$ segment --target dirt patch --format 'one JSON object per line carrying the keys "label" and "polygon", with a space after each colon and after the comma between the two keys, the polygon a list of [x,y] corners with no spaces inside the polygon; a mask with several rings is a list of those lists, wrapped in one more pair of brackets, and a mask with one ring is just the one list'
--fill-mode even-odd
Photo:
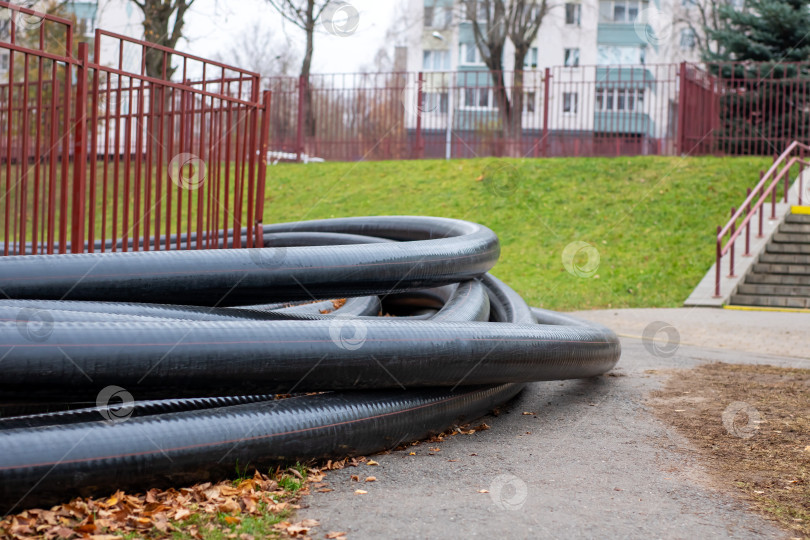
{"label": "dirt patch", "polygon": [[692,370],[673,372],[663,390],[652,392],[649,401],[657,416],[671,425],[695,446],[715,481],[715,486],[741,497],[766,516],[777,521],[790,532],[790,536],[810,538],[810,370],[717,363],[700,366]]}

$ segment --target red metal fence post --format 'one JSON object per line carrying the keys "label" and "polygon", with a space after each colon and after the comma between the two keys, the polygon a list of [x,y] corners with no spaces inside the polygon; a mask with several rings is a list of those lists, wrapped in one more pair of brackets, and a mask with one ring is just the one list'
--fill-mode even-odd
{"label": "red metal fence post", "polygon": [[678,153],[682,155],[686,154],[686,143],[685,122],[687,97],[686,82],[686,62],[681,62],[679,74],[679,88],[678,111],[678,123],[677,128],[678,132],[677,136],[678,144]]}
{"label": "red metal fence post", "polygon": [[296,142],[296,158],[298,162],[302,162],[302,156],[304,152],[304,104],[307,82],[304,76],[299,76],[298,95],[297,123]]}
{"label": "red metal fence post", "polygon": [[550,68],[546,67],[544,71],[544,75],[543,82],[544,86],[543,91],[543,119],[542,136],[543,156],[548,158],[549,139],[548,141],[549,111],[550,85],[551,74]]}
{"label": "red metal fence post", "polygon": [[417,79],[417,102],[416,115],[415,152],[413,152],[413,157],[418,159],[422,157],[422,112],[424,109],[424,103],[423,80],[424,82],[423,72],[419,71]]}
{"label": "red metal fence post", "polygon": [[259,140],[259,166],[257,188],[257,192],[255,204],[256,206],[254,214],[255,222],[255,240],[254,247],[264,247],[262,226],[266,184],[267,167],[268,142],[270,126],[271,104],[271,91],[265,90],[262,96],[262,117]]}
{"label": "red metal fence post", "polygon": [[[72,206],[71,253],[82,253],[84,249],[84,238],[86,191],[87,149],[88,140],[86,111],[87,107],[87,83],[88,47],[87,43],[79,43],[78,48],[79,60],[76,71],[77,82],[74,127],[74,140]],[[62,159],[69,159],[66,155]]]}
{"label": "red metal fence post", "polygon": [[719,299],[720,295],[721,268],[722,252],[722,239],[720,235],[722,230],[722,226],[717,226],[716,247],[715,281],[715,292],[714,297]]}

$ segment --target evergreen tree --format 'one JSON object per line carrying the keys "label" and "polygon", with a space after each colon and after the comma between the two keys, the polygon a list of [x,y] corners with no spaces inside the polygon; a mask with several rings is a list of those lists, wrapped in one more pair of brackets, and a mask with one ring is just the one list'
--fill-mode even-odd
{"label": "evergreen tree", "polygon": [[710,72],[719,78],[719,127],[715,135],[719,151],[736,154],[777,154],[795,138],[807,142],[810,134],[810,63],[810,0],[747,0],[744,10],[728,5],[719,8],[720,24],[717,29],[706,28],[706,34],[718,44],[717,50],[703,54]]}
{"label": "evergreen tree", "polygon": [[710,62],[725,61],[786,62],[802,62],[810,59],[810,0],[746,0],[745,9],[735,8],[733,4],[722,5],[718,10],[720,23],[717,29],[706,28],[706,33],[720,45],[717,52],[707,52],[705,60]]}

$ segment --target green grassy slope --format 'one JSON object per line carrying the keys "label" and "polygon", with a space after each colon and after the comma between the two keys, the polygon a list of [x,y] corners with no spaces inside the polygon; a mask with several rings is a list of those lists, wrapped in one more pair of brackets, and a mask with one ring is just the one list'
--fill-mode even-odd
{"label": "green grassy slope", "polygon": [[[768,167],[768,158],[718,158],[636,157],[632,158],[494,159],[341,163],[279,165],[269,168],[265,223],[333,217],[396,214],[436,215],[477,221],[493,229],[501,237],[502,258],[493,271],[535,305],[560,310],[590,309],[613,307],[655,307],[680,305],[710,266],[714,258],[713,231],[726,220],[730,206],[741,203],[746,187],[754,185],[759,170]],[[578,240],[596,247],[600,263],[590,277],[579,277],[565,270],[562,259],[565,246]],[[586,273],[595,261],[594,250],[584,250],[573,261]]]}

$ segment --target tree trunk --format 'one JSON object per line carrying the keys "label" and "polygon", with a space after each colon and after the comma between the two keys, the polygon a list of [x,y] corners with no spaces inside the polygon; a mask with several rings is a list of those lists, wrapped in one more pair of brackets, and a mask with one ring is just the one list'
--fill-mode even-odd
{"label": "tree trunk", "polygon": [[522,137],[522,118],[524,94],[524,74],[523,67],[528,48],[524,47],[516,47],[514,57],[514,67],[512,91],[510,122],[505,131],[508,143],[508,155],[515,157],[520,157],[520,145]]}
{"label": "tree trunk", "polygon": [[314,14],[314,8],[315,0],[308,0],[307,7],[305,28],[306,36],[306,48],[304,58],[302,63],[301,76],[306,84],[303,95],[304,99],[304,132],[307,137],[315,137],[316,123],[312,103],[312,93],[310,81],[310,74],[313,51],[314,29],[315,25]]}

